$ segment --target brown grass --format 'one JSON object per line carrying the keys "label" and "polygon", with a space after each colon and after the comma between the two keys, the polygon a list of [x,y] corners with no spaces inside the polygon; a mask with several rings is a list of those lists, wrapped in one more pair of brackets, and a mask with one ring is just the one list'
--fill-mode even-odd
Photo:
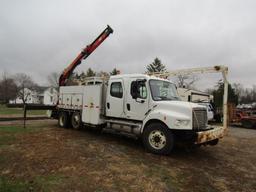
{"label": "brown grass", "polygon": [[[7,181],[6,187],[22,186],[26,189],[31,187],[35,191],[131,191],[160,191],[203,191],[256,191],[256,155],[255,151],[256,137],[256,130],[249,130],[237,128],[230,129],[230,135],[223,139],[218,146],[212,147],[204,147],[192,152],[187,152],[183,149],[177,149],[169,156],[159,156],[151,154],[145,152],[142,144],[138,141],[121,136],[105,133],[101,134],[97,134],[91,131],[77,131],[66,129],[61,129],[56,126],[57,122],[52,120],[45,121],[30,121],[28,125],[28,129],[33,131],[18,132],[20,133],[0,131],[0,138],[8,137],[12,138],[4,147],[0,147],[0,179]],[[20,122],[7,123],[1,123],[1,126],[16,126]]]}

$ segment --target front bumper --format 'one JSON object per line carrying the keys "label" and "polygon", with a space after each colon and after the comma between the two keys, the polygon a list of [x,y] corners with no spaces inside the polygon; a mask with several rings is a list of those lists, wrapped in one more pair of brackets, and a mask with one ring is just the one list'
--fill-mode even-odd
{"label": "front bumper", "polygon": [[202,144],[213,140],[223,138],[226,133],[226,129],[225,129],[222,127],[215,127],[215,128],[205,131],[196,132],[196,137],[195,144]]}

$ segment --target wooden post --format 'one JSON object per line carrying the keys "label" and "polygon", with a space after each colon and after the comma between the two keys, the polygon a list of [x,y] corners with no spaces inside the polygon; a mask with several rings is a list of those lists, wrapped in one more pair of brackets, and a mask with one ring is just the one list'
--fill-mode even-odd
{"label": "wooden post", "polygon": [[223,126],[226,131],[228,127],[228,117],[227,119],[228,113],[228,108],[227,104],[228,98],[228,83],[227,79],[228,71],[227,69],[225,70],[224,70],[222,74],[223,74],[224,86],[223,104]]}
{"label": "wooden post", "polygon": [[24,122],[23,120],[23,128],[26,128],[26,110],[27,112],[26,107],[26,103],[24,103],[23,112],[24,112],[23,115],[24,115],[23,118]]}

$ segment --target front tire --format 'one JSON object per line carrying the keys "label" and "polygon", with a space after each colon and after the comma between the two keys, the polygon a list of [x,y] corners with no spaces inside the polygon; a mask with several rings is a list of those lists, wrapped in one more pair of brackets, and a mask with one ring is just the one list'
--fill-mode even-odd
{"label": "front tire", "polygon": [[143,142],[144,146],[148,151],[152,153],[165,155],[169,154],[172,150],[174,146],[174,136],[170,129],[163,124],[159,123],[150,123],[145,129],[143,133]]}
{"label": "front tire", "polygon": [[72,114],[71,121],[72,127],[77,130],[81,128],[81,123],[82,125],[81,121],[81,117],[80,112],[75,112]]}

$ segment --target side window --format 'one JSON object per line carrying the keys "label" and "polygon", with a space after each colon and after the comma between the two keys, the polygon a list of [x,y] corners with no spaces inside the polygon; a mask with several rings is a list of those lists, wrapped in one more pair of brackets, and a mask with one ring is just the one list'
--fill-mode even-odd
{"label": "side window", "polygon": [[[147,98],[147,91],[145,83],[146,82],[142,82],[142,81],[138,83],[138,86],[136,92],[137,90],[138,98],[145,99]],[[131,88],[130,93],[132,96],[131,92],[132,94],[132,88],[136,82],[137,81],[133,81],[131,84]]]}
{"label": "side window", "polygon": [[147,91],[145,83],[141,83],[139,86],[139,91],[140,95],[139,93],[140,97],[140,98],[145,99],[147,98]]}
{"label": "side window", "polygon": [[110,95],[114,97],[121,98],[123,97],[123,90],[121,82],[113,82],[112,84],[111,82]]}

